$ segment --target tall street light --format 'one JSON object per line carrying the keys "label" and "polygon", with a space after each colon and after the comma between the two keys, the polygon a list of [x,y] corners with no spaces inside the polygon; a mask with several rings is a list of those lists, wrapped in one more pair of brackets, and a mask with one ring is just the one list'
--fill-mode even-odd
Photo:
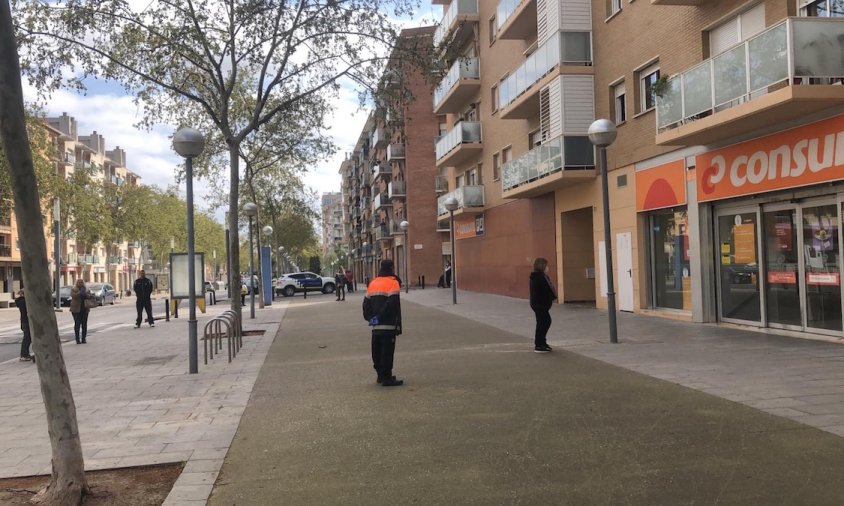
{"label": "tall street light", "polygon": [[409,287],[410,283],[409,278],[408,255],[408,233],[409,223],[405,220],[400,223],[400,228],[404,234],[404,268],[406,293],[409,293]]}
{"label": "tall street light", "polygon": [[55,309],[57,312],[61,312],[61,299],[60,295],[61,283],[61,248],[60,209],[60,201],[57,196],[54,200],[54,247],[55,269]]}
{"label": "tall street light", "polygon": [[250,202],[243,205],[243,210],[248,217],[249,221],[248,229],[249,237],[249,253],[250,257],[249,270],[249,284],[251,296],[250,318],[255,319],[255,304],[254,269],[253,233],[252,226],[253,228],[253,218],[257,215],[258,209],[257,204]]}
{"label": "tall street light", "polygon": [[279,254],[278,261],[277,259],[278,273],[278,277],[281,278],[284,272],[284,267],[283,263],[285,258],[285,251],[283,246],[279,246],[278,250]]}
{"label": "tall street light", "polygon": [[364,281],[367,287],[368,287],[369,276],[369,272],[370,268],[369,267],[370,258],[368,246],[370,245],[365,240],[362,244],[362,250],[364,257]]}
{"label": "tall street light", "polygon": [[456,281],[456,267],[455,244],[454,221],[454,211],[458,208],[459,204],[455,197],[451,196],[446,199],[444,203],[445,208],[449,211],[450,217],[450,231],[451,253],[451,279],[453,304],[457,304]]}
{"label": "tall street light", "polygon": [[226,277],[228,281],[226,282],[227,292],[227,297],[231,300],[231,296],[232,284],[231,268],[230,261],[230,247],[229,240],[230,236],[229,225],[229,214],[227,211],[225,214],[225,233],[226,255]]}
{"label": "tall street light", "polygon": [[194,251],[195,247],[194,238],[194,213],[192,176],[193,178],[193,158],[201,154],[205,144],[205,137],[198,131],[191,128],[182,128],[174,134],[173,145],[176,152],[186,159],[186,186],[187,208],[187,239],[189,302],[189,319],[188,323],[189,335],[189,372],[193,374],[198,372],[197,346],[197,337],[195,269]]}
{"label": "tall street light", "polygon": [[[270,257],[269,262],[270,269],[269,277],[272,277],[272,268],[271,253],[272,249],[270,245],[270,240],[273,233],[273,229],[271,225],[266,225],[262,228],[262,232],[266,239],[267,245],[267,252]],[[263,268],[263,260],[260,260],[260,270],[262,278],[264,273]],[[263,292],[261,295],[262,301],[265,296]],[[262,253],[264,251],[258,250]],[[261,286],[263,287],[263,283]]]}
{"label": "tall street light", "polygon": [[591,143],[599,148],[600,154],[600,163],[602,187],[602,195],[606,268],[609,327],[611,343],[618,343],[615,300],[612,264],[612,256],[610,218],[606,148],[613,143],[617,135],[617,129],[612,121],[605,119],[598,119],[592,123],[588,129],[588,136]]}

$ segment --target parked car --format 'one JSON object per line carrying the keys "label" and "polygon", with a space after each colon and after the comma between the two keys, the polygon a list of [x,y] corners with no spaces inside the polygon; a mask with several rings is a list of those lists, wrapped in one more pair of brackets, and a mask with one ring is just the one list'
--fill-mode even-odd
{"label": "parked car", "polygon": [[115,290],[110,284],[104,283],[93,283],[87,286],[88,288],[94,296],[96,303],[101,306],[107,304],[114,304],[117,295]]}
{"label": "parked car", "polygon": [[251,294],[253,290],[253,286],[257,287],[259,280],[257,275],[253,275],[250,282],[249,276],[242,276],[241,280],[241,284],[246,287],[248,294]]}
{"label": "parked car", "polygon": [[276,294],[288,297],[295,295],[296,292],[313,291],[321,291],[322,293],[329,294],[335,292],[335,283],[333,277],[323,277],[311,272],[300,272],[296,273],[285,274],[277,280],[275,287]]}
{"label": "parked car", "polygon": [[[70,306],[71,292],[71,286],[65,286],[60,288],[59,294],[60,298],[60,302],[61,306]],[[53,293],[53,306],[55,306],[55,293]]]}
{"label": "parked car", "polygon": [[213,283],[209,281],[205,281],[204,285],[205,289],[205,292],[217,292]]}

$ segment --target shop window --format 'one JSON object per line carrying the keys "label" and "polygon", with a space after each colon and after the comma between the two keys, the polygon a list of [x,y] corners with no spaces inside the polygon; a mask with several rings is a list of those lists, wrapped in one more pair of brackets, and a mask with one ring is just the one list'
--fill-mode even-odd
{"label": "shop window", "polygon": [[649,218],[650,224],[652,283],[653,306],[657,307],[691,311],[691,303],[690,248],[689,244],[687,212],[685,208],[651,212]]}

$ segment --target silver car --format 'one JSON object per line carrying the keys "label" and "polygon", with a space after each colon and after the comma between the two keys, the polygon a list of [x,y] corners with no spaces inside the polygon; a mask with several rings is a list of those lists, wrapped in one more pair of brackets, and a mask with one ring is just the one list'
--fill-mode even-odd
{"label": "silver car", "polygon": [[87,286],[88,288],[94,296],[98,305],[102,306],[106,304],[115,304],[116,292],[110,284],[106,283],[93,283]]}

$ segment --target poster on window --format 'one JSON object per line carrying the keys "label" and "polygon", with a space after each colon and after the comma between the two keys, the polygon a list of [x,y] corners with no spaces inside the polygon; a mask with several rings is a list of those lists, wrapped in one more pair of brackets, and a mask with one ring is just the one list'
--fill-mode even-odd
{"label": "poster on window", "polygon": [[735,263],[740,264],[756,264],[755,224],[751,223],[737,224],[733,229],[735,252]]}

